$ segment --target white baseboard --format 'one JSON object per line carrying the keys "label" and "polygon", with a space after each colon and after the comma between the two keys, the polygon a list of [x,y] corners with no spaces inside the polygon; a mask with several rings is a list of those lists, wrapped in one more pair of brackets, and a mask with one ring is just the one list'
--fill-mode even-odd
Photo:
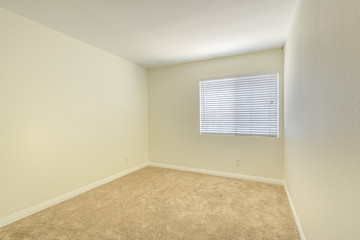
{"label": "white baseboard", "polygon": [[305,237],[289,193],[286,185],[285,181],[278,179],[266,178],[254,176],[210,170],[195,168],[152,162],[147,162],[142,164],[114,175],[108,177],[95,182],[75,190],[29,208],[4,218],[0,219],[0,227],[7,225],[21,219],[40,211],[72,198],[97,187],[112,181],[116,179],[134,172],[148,166],[152,166],[177,170],[200,173],[211,175],[233,178],[267,183],[275,184],[284,186],[289,202],[299,233],[301,240],[305,240]]}
{"label": "white baseboard", "polygon": [[305,240],[305,237],[299,220],[286,185],[285,181],[284,180],[268,178],[259,177],[233,173],[209,170],[196,168],[186,167],[175,165],[165,164],[153,162],[150,162],[149,165],[150,166],[165,168],[184,171],[200,173],[211,175],[226,177],[246,180],[260,182],[275,184],[279,185],[283,185],[287,196],[292,213],[294,217],[295,221],[299,234],[301,240]]}
{"label": "white baseboard", "polygon": [[209,170],[196,168],[186,167],[176,165],[172,165],[153,162],[150,162],[149,165],[151,166],[165,168],[184,171],[193,172],[211,175],[226,177],[240,179],[253,181],[260,182],[275,184],[279,185],[283,185],[283,180],[279,179],[268,178],[253,176],[245,175],[241,174],[224,172],[218,171]]}
{"label": "white baseboard", "polygon": [[95,182],[75,190],[44,202],[24,210],[16,213],[4,218],[0,219],[0,227],[2,227],[16,221],[26,217],[40,211],[65,201],[76,196],[93,189],[97,187],[112,181],[116,179],[134,172],[143,168],[150,164],[147,162],[137,166],[123,171],[114,175],[108,177]]}
{"label": "white baseboard", "polygon": [[301,240],[305,240],[305,236],[303,231],[299,220],[294,206],[289,192],[285,181],[283,181],[283,183],[286,193],[289,203],[292,213],[294,217],[295,222],[299,233],[300,237]]}

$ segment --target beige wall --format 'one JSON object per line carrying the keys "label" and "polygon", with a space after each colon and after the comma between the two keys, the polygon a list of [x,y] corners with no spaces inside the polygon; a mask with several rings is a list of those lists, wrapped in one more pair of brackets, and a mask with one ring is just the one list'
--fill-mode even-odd
{"label": "beige wall", "polygon": [[360,238],[360,124],[360,1],[356,0],[337,1],[333,0],[301,0],[292,28],[286,43],[285,56],[285,180],[307,240],[354,240]]}
{"label": "beige wall", "polygon": [[[230,136],[200,135],[199,124],[199,89],[198,82],[200,78],[258,72],[269,70],[279,70],[281,79],[280,90],[282,94],[283,49],[265,51],[237,56],[170,66],[152,69],[149,72],[149,155],[150,161],[154,162],[235,173],[264,177],[283,179],[283,134],[282,95],[280,97],[280,138]],[[235,160],[240,160],[240,166],[235,166]]]}
{"label": "beige wall", "polygon": [[[145,69],[60,33],[4,10],[0,9],[0,160],[0,218],[4,217],[134,166],[147,161],[147,73]],[[124,157],[129,157],[129,162],[125,164]]]}

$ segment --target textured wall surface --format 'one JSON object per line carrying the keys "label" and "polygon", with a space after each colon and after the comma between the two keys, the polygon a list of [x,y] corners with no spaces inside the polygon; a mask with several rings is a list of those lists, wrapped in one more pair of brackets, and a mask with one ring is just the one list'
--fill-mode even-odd
{"label": "textured wall surface", "polygon": [[[149,70],[149,155],[150,161],[183,166],[251,175],[265,177],[283,179],[283,107],[282,94],[280,96],[280,138],[207,135],[200,135],[199,122],[199,79],[209,77],[259,72],[270,70],[278,70],[280,74],[280,93],[282,93],[283,53],[283,49],[276,49],[267,51],[211,60],[182,64]],[[240,160],[240,166],[235,165],[235,160]]]}
{"label": "textured wall surface", "polygon": [[360,1],[356,0],[337,1],[333,0],[301,0],[297,11],[294,22],[285,47],[285,85],[284,89],[285,97],[285,178],[288,188],[307,240],[352,240],[359,239],[360,231],[360,101]]}
{"label": "textured wall surface", "polygon": [[[143,68],[90,46],[72,38],[4,10],[0,8],[0,167],[0,218],[27,208],[147,161],[147,71]],[[128,156],[128,163],[123,160]]]}

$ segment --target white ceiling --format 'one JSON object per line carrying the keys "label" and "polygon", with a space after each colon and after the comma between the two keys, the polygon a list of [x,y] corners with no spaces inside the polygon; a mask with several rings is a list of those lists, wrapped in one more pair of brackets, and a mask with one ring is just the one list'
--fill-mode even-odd
{"label": "white ceiling", "polygon": [[21,15],[81,40],[94,46],[146,67],[150,67],[236,54],[283,46],[291,23],[297,0],[50,0],[0,0],[0,6]]}

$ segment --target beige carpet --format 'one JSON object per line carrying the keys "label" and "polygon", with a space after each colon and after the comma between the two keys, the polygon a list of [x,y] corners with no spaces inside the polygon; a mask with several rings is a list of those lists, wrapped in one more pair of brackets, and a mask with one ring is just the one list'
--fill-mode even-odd
{"label": "beige carpet", "polygon": [[185,239],[203,240],[220,239],[228,240],[243,239],[249,240],[266,239],[284,239],[288,240],[299,239],[299,237],[284,190],[282,186],[213,176],[152,167],[148,167],[143,169],[52,207],[0,229],[0,239],[4,240],[13,239],[97,239],[166,239],[170,240]]}

